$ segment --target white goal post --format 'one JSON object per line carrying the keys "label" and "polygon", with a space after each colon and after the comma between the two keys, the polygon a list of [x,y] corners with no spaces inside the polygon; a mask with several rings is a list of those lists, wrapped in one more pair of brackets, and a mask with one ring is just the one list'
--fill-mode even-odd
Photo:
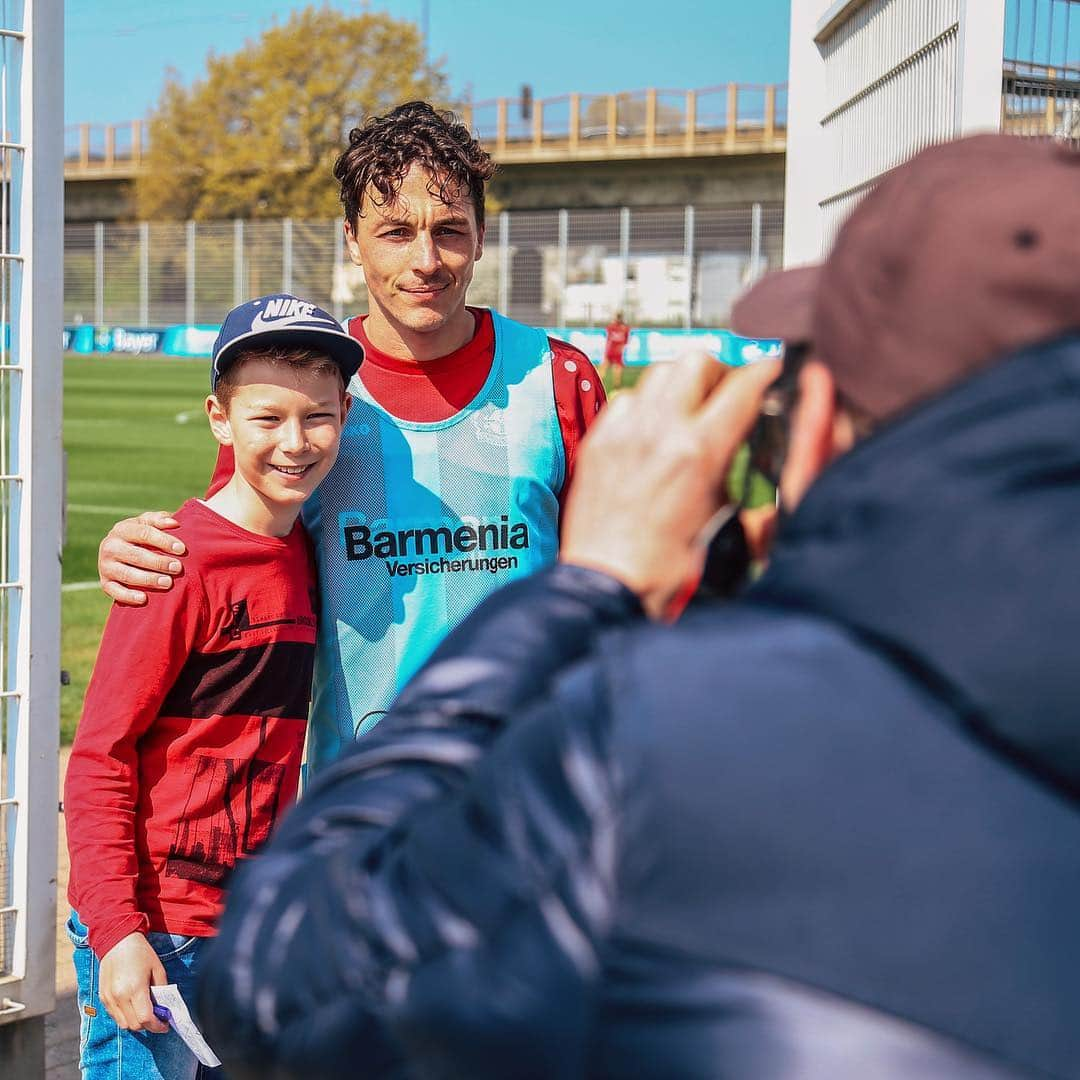
{"label": "white goal post", "polygon": [[0,0],[0,1026],[42,1016],[54,1006],[58,749],[59,731],[59,626],[61,531],[63,114],[63,0]]}

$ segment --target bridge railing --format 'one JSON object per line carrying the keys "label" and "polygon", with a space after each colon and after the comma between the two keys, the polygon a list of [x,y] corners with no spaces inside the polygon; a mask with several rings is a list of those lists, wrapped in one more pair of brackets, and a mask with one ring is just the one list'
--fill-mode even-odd
{"label": "bridge railing", "polygon": [[[787,129],[787,88],[785,84],[763,85],[733,83],[694,90],[649,89],[611,94],[569,94],[533,101],[530,116],[523,117],[521,98],[500,98],[459,106],[463,119],[496,155],[550,149],[575,151],[624,147],[640,150],[678,146],[685,152],[723,148],[735,151],[750,141],[767,150]],[[1025,135],[1047,135],[1073,140],[1080,138],[1080,68],[1005,59],[1002,92],[1002,131]],[[78,124],[65,126],[65,165],[68,172],[91,172],[141,165],[147,146],[145,122],[136,120],[117,124]]]}
{"label": "bridge railing", "polygon": [[700,149],[725,148],[733,152],[750,139],[768,149],[787,126],[787,89],[785,84],[762,85],[733,83],[692,90],[645,89],[608,94],[572,94],[528,101],[518,98],[499,98],[461,105],[460,110],[464,121],[497,157],[518,151],[568,150],[574,152],[625,147],[636,151],[677,147],[688,154]]}
{"label": "bridge railing", "polygon": [[[677,148],[680,153],[725,150],[736,152],[741,148],[771,149],[787,127],[787,89],[785,84],[764,85],[733,83],[693,90],[647,89],[609,94],[568,94],[532,101],[527,109],[520,98],[500,98],[458,105],[458,113],[496,157],[549,150],[587,153],[623,149],[645,151]],[[147,147],[147,131],[143,120],[114,124],[77,124],[65,126],[65,169],[71,174],[140,166]]]}
{"label": "bridge railing", "polygon": [[1052,66],[1030,62],[1005,59],[1002,94],[1002,130],[1008,133],[1031,136],[1049,136],[1074,143],[1080,141],[1080,68],[1064,65]]}
{"label": "bridge railing", "polygon": [[144,133],[145,129],[142,121],[136,120],[117,124],[94,124],[86,123],[64,126],[64,153],[65,169],[88,169],[113,168],[119,165],[140,165],[145,148]]}

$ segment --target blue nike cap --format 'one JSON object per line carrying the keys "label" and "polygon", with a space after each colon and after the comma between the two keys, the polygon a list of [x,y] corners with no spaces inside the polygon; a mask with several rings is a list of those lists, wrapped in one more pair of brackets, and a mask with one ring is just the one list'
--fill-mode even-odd
{"label": "blue nike cap", "polygon": [[347,384],[361,364],[364,354],[362,345],[347,333],[334,317],[313,303],[288,294],[281,293],[263,296],[240,305],[229,312],[215,341],[212,354],[211,390],[215,389],[220,376],[233,364],[241,353],[269,345],[295,346],[313,349],[325,354],[338,365]]}

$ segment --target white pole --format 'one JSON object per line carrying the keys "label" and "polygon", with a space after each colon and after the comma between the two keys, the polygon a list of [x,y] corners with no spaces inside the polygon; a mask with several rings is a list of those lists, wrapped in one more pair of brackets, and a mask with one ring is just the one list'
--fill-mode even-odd
{"label": "white pole", "polygon": [[557,326],[564,327],[564,322],[565,295],[567,286],[568,270],[568,209],[560,209],[558,213],[558,281],[557,312]]}
{"label": "white pole", "polygon": [[188,325],[193,325],[195,321],[195,290],[196,268],[196,223],[190,219],[186,224],[185,230],[186,238],[186,283],[185,306],[185,320]]}
{"label": "white pole", "polygon": [[827,195],[835,161],[829,153],[821,120],[825,114],[826,88],[825,60],[814,40],[818,23],[827,6],[824,0],[792,0],[789,37],[789,57],[784,236],[784,266],[793,266],[821,259],[824,240],[824,216],[819,203]]}
{"label": "white pole", "polygon": [[[5,690],[16,692],[7,710],[9,767],[19,805],[12,859],[13,904],[18,911],[12,972],[18,980],[0,995],[0,1014],[32,1017],[51,1011],[55,1001],[55,941],[58,725],[60,669],[59,628],[61,505],[61,460],[62,370],[59,343],[62,325],[63,4],[25,0],[22,40],[8,39],[6,49],[22,53],[19,117],[4,115],[5,139],[16,146],[10,153],[23,156],[22,178],[14,178],[12,208],[12,360],[22,370],[3,373],[11,392],[5,396],[4,408],[21,417],[12,471],[21,476],[21,483],[5,481],[9,493],[2,511],[18,531],[6,580],[5,629],[18,650],[2,675]],[[5,64],[0,77],[7,81],[19,67]],[[8,19],[0,15],[0,31],[9,29]]]}
{"label": "white pole", "polygon": [[751,221],[750,282],[756,281],[761,274],[762,255],[761,244],[762,218],[762,207],[760,203],[752,204]]}
{"label": "white pole", "polygon": [[684,216],[684,257],[686,269],[686,294],[684,320],[684,328],[691,329],[693,322],[694,274],[694,265],[695,251],[694,247],[695,213],[693,205],[686,205]]}
{"label": "white pole", "polygon": [[235,219],[233,231],[233,301],[234,307],[240,306],[245,301],[244,290],[244,271],[243,260],[244,238],[244,222],[240,219]]}
{"label": "white pole", "polygon": [[291,218],[283,219],[282,230],[283,268],[282,273],[282,292],[287,293],[293,293],[293,222]]}
{"label": "white pole", "polygon": [[141,327],[149,326],[149,222],[139,222],[139,323]]}
{"label": "white pole", "polygon": [[104,222],[97,221],[94,228],[95,262],[95,312],[94,319],[96,327],[104,326]]}
{"label": "white pole", "polygon": [[999,131],[1001,119],[1002,65],[1004,52],[1005,0],[961,0],[959,28],[956,109],[956,131],[962,135],[985,131]]}
{"label": "white pole", "polygon": [[342,323],[344,319],[343,287],[344,282],[338,287],[338,280],[343,275],[345,267],[344,252],[344,234],[340,223],[336,223],[334,230],[334,271],[332,277],[332,287],[335,318]]}
{"label": "white pole", "polygon": [[620,210],[620,254],[621,276],[621,293],[620,306],[625,320],[630,320],[630,314],[627,309],[628,305],[629,240],[630,226],[630,209],[623,206]]}
{"label": "white pole", "polygon": [[507,210],[499,213],[499,254],[498,305],[500,313],[504,315],[508,315],[509,297],[509,217]]}

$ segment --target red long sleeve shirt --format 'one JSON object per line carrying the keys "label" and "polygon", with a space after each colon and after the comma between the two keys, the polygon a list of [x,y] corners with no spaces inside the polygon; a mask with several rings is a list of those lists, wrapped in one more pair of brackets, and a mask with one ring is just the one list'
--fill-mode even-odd
{"label": "red long sleeve shirt", "polygon": [[89,929],[91,946],[100,958],[130,932],[151,930],[198,936],[211,935],[222,903],[224,881],[237,860],[255,850],[268,836],[279,814],[295,799],[307,720],[315,642],[314,569],[308,542],[299,521],[288,537],[278,539],[249,533],[193,499],[175,515],[188,551],[181,577],[143,609],[114,605],[108,618],[69,763],[65,786],[65,809],[71,866],[68,899]]}

